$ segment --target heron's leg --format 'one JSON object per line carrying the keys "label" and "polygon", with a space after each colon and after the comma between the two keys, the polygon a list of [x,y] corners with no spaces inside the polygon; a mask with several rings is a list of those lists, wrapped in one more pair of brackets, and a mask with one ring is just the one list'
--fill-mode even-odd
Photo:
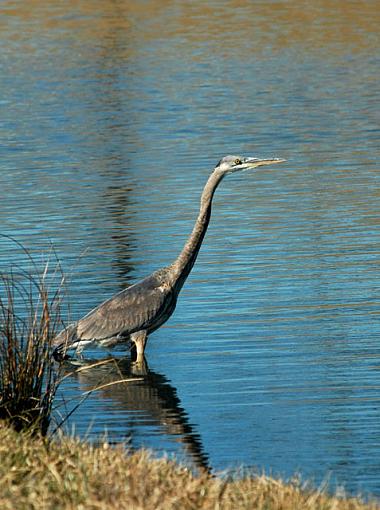
{"label": "heron's leg", "polygon": [[144,353],[147,337],[147,333],[145,330],[141,330],[132,334],[131,335],[130,337],[135,346],[136,352],[136,358],[134,361],[138,363],[140,363],[144,361]]}

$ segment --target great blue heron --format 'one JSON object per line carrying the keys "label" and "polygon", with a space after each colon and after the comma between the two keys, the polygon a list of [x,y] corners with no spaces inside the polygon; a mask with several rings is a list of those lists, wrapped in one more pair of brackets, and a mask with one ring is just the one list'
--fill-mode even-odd
{"label": "great blue heron", "polygon": [[132,341],[136,361],[142,361],[148,335],[157,329],[168,320],[174,311],[179,293],[195,262],[209,223],[213,196],[218,185],[227,174],[285,161],[279,158],[264,159],[229,155],[221,159],[212,172],[205,186],[201,196],[200,211],[191,234],[180,254],[172,264],[156,271],[141,281],[123,290],[101,304],[78,321],[69,325],[54,338],[53,343],[55,348],[53,355],[58,360],[62,359],[67,349],[75,349],[79,353],[84,347],[95,344],[105,347],[111,347],[121,342]]}

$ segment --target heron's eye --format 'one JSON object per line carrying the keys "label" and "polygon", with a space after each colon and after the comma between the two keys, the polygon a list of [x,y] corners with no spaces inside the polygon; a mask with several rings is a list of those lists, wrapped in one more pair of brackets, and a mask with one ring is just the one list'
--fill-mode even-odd
{"label": "heron's eye", "polygon": [[238,158],[236,159],[235,160],[235,165],[240,165],[242,163],[240,159]]}

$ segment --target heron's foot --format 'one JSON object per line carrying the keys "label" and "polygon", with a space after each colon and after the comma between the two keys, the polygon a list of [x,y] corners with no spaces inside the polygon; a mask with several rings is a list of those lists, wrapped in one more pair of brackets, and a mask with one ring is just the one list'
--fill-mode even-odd
{"label": "heron's foot", "polygon": [[145,346],[147,338],[147,334],[146,331],[139,331],[131,335],[132,344],[131,351],[131,361],[138,363],[144,363],[144,354]]}
{"label": "heron's foot", "polygon": [[130,374],[134,376],[141,377],[145,377],[148,373],[148,365],[144,356],[143,360],[138,361],[134,361],[130,363]]}

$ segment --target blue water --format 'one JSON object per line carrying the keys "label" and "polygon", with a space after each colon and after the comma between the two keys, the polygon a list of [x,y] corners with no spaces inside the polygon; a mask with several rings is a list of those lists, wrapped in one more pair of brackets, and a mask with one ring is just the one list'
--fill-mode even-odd
{"label": "blue water", "polygon": [[[347,492],[380,495],[380,384],[379,159],[379,14],[376,1],[359,5],[336,2],[325,8],[285,3],[249,4],[239,7],[219,2],[188,4],[84,2],[47,5],[5,1],[0,17],[0,112],[0,216],[2,233],[13,236],[28,248],[37,261],[46,259],[52,244],[67,278],[64,320],[77,319],[107,297],[173,260],[182,248],[197,215],[200,193],[210,171],[222,156],[232,153],[286,158],[288,163],[226,178],[215,197],[211,223],[197,262],[183,290],[174,317],[148,340],[147,365],[136,371],[125,359],[117,369],[113,362],[66,378],[56,402],[62,414],[73,408],[83,391],[120,378],[138,377],[134,382],[109,386],[91,394],[71,417],[66,427],[93,440],[106,431],[110,441],[127,441],[131,448],[145,446],[217,472],[244,466],[288,478],[298,473],[318,484],[329,478],[332,489],[342,485]],[[7,238],[0,238],[0,270],[24,264],[25,254]],[[111,353],[91,350],[85,354],[90,360],[107,358]]]}

